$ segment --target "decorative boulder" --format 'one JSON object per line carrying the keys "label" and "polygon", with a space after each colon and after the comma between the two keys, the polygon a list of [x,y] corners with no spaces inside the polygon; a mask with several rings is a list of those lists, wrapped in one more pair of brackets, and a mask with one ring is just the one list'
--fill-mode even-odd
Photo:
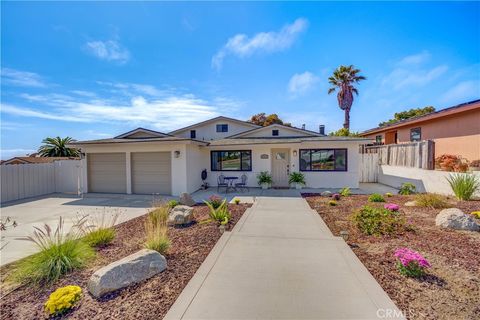
{"label": "decorative boulder", "polygon": [[188,206],[192,206],[196,204],[196,203],[193,199],[189,193],[182,193],[180,196],[179,202],[184,205]]}
{"label": "decorative boulder", "polygon": [[122,288],[124,288],[147,279],[165,270],[167,266],[167,261],[161,254],[153,250],[144,249],[108,265],[96,271],[90,278],[87,285],[89,291],[94,297],[99,298],[106,294]]}
{"label": "decorative boulder", "polygon": [[417,205],[415,201],[409,201],[405,203],[404,206],[409,207],[415,207]]}
{"label": "decorative boulder", "polygon": [[321,193],[321,196],[328,197],[330,197],[332,194],[333,193],[329,191],[325,191]]}
{"label": "decorative boulder", "polygon": [[168,224],[173,225],[184,225],[193,222],[194,218],[193,212],[193,208],[188,206],[182,205],[178,205],[171,209],[168,219]]}
{"label": "decorative boulder", "polygon": [[448,228],[460,230],[480,231],[480,227],[472,216],[466,214],[459,209],[455,208],[450,208],[446,209],[443,209],[436,217],[435,221],[436,225],[444,228]]}

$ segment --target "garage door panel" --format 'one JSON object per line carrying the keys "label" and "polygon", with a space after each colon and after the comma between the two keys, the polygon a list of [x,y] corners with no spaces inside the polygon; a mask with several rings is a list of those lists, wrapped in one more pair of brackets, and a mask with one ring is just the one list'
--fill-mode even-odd
{"label": "garage door panel", "polygon": [[131,154],[132,174],[132,189],[133,193],[142,194],[171,194],[171,152],[136,152]]}
{"label": "garage door panel", "polygon": [[126,153],[95,153],[87,155],[88,180],[89,192],[114,193],[126,193]]}

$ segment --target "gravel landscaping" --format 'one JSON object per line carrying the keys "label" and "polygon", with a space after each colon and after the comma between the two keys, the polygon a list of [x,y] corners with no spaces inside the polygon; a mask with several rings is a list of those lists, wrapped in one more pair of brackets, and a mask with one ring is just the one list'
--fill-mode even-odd
{"label": "gravel landscaping", "polygon": [[[333,233],[339,237],[341,231],[348,231],[348,242],[354,252],[396,304],[409,319],[480,319],[480,232],[459,231],[435,227],[435,217],[442,209],[403,206],[405,202],[414,200],[414,196],[404,196],[396,195],[386,198],[386,203],[393,203],[400,206],[399,213],[405,216],[408,225],[412,226],[413,230],[404,231],[399,234],[388,236],[369,236],[360,232],[350,219],[350,215],[364,205],[383,208],[385,203],[370,203],[366,195],[355,195],[341,198],[335,206],[328,205],[331,198],[312,194],[303,194],[307,201],[313,209],[317,211]],[[432,265],[427,271],[426,275],[418,279],[401,276],[396,267],[396,260],[393,255],[396,248],[408,247],[421,253]],[[480,201],[456,201],[450,197],[449,204],[467,213],[480,210]]]}
{"label": "gravel landscaping", "polygon": [[[83,297],[78,306],[64,317],[70,319],[161,319],[165,314],[212,249],[221,235],[219,228],[215,223],[195,223],[187,227],[178,228],[169,227],[168,234],[172,244],[166,256],[167,262],[167,270],[143,282],[108,295],[99,300],[94,299],[87,291],[86,284],[93,272],[99,268],[142,249],[145,241],[145,233],[144,224],[146,217],[145,215],[115,226],[117,236],[111,244],[98,250],[96,259],[86,268],[68,274],[52,285],[35,288],[23,286],[7,294],[3,289],[0,305],[1,311],[0,319],[44,319],[46,315],[43,306],[48,297],[56,288],[68,285],[79,285],[83,291]],[[250,205],[244,204],[236,205],[232,203],[229,207],[232,217],[226,229],[232,228]],[[207,219],[209,210],[205,205],[198,205],[193,208],[196,221],[201,221]],[[2,281],[13,266],[2,267]]]}

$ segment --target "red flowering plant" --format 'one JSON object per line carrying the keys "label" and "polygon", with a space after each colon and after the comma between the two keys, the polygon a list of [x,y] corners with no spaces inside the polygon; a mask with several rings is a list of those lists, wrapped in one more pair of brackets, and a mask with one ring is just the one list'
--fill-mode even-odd
{"label": "red flowering plant", "polygon": [[425,269],[431,266],[429,262],[419,253],[415,251],[408,248],[400,248],[395,251],[394,256],[398,259],[396,264],[397,268],[402,275],[410,277],[422,277],[425,273]]}

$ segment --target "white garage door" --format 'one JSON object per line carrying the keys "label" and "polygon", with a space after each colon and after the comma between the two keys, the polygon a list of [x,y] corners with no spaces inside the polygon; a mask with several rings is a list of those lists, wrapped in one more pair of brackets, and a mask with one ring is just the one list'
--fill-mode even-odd
{"label": "white garage door", "polygon": [[114,193],[126,193],[126,153],[91,153],[87,155],[88,181],[88,192]]}
{"label": "white garage door", "polygon": [[168,195],[171,194],[171,152],[137,152],[131,154],[132,182],[132,192],[136,194],[164,194]]}

